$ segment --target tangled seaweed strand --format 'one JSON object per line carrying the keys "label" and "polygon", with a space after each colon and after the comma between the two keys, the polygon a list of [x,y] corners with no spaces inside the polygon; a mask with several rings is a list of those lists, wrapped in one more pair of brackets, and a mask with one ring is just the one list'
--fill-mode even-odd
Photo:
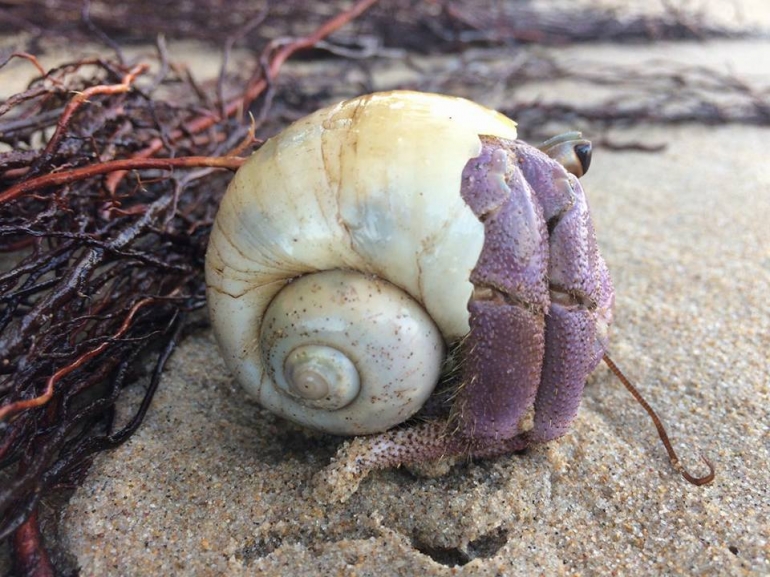
{"label": "tangled seaweed strand", "polygon": [[[16,149],[0,156],[4,192],[0,192],[0,251],[22,255],[15,266],[0,276],[0,467],[12,475],[0,490],[0,537],[14,533],[34,538],[34,531],[24,524],[48,489],[75,482],[92,454],[121,444],[141,423],[167,358],[176,343],[188,313],[202,307],[204,296],[200,272],[206,241],[205,227],[210,223],[220,187],[203,186],[214,168],[167,171],[171,167],[198,167],[211,162],[235,169],[242,159],[225,155],[235,138],[251,138],[226,121],[202,138],[174,144],[169,152],[180,156],[125,180],[113,195],[102,186],[99,174],[119,157],[126,159],[150,137],[173,131],[180,122],[199,114],[197,103],[178,105],[156,101],[133,83],[147,68],[125,69],[115,62],[90,62],[89,76],[78,75],[83,63],[68,64],[37,80],[16,101],[9,120],[0,119],[0,133]],[[153,378],[129,423],[116,427],[115,402],[128,380],[135,379],[144,361],[143,352],[155,355]],[[28,143],[49,126],[56,129],[44,149],[28,155]]]}
{"label": "tangled seaweed strand", "polygon": [[[236,169],[254,143],[253,131],[234,114],[267,91],[285,60],[297,51],[309,47],[365,10],[375,0],[365,0],[332,18],[308,36],[267,46],[258,69],[238,95],[213,107],[195,97],[201,93],[189,76],[174,74],[161,46],[157,73],[151,78],[146,62],[130,66],[117,61],[94,59],[64,64],[44,74],[0,105],[0,140],[12,149],[0,155],[0,252],[12,254],[18,262],[0,277],[0,467],[6,479],[0,490],[0,540],[14,534],[14,549],[24,572],[46,574],[52,569],[40,541],[35,510],[51,487],[78,483],[94,453],[122,444],[139,427],[157,386],[164,366],[194,312],[204,305],[203,263],[209,227],[227,182],[220,169]],[[127,421],[116,414],[115,402],[128,382],[137,380],[149,362],[151,375],[139,405]],[[33,55],[19,53],[12,55],[42,69]],[[171,94],[164,99],[153,97],[159,88]]]}
{"label": "tangled seaweed strand", "polygon": [[[685,12],[668,3],[662,13],[654,16],[642,14],[622,14],[617,10],[583,5],[576,8],[533,4],[528,0],[501,1],[497,0],[389,0],[371,8],[367,15],[348,28],[344,38],[353,45],[374,42],[382,46],[403,48],[415,53],[442,53],[466,49],[470,46],[493,46],[527,43],[554,45],[600,41],[627,42],[694,39],[737,36],[738,32],[709,24],[701,14]],[[0,32],[22,30],[36,38],[52,32],[91,42],[95,33],[106,39],[117,36],[124,40],[152,42],[159,33],[171,38],[197,39],[222,44],[232,37],[232,32],[259,13],[265,14],[268,25],[251,28],[245,35],[248,45],[258,46],[282,36],[304,36],[321,24],[331,11],[342,10],[348,3],[343,0],[312,2],[301,0],[228,0],[226,11],[221,0],[198,0],[182,3],[135,0],[130,3],[118,3],[107,0],[48,0],[44,2],[11,2],[0,13]]]}
{"label": "tangled seaweed strand", "polygon": [[[523,51],[506,59],[500,50],[473,53],[462,65],[452,62],[420,70],[420,78],[415,84],[421,90],[464,95],[469,86],[488,95],[505,95],[505,101],[499,110],[517,121],[520,131],[526,140],[543,140],[560,131],[588,128],[594,145],[617,149],[628,148],[645,151],[657,151],[664,147],[659,143],[617,143],[602,135],[615,128],[656,125],[674,125],[692,123],[715,125],[730,123],[757,126],[770,126],[770,86],[752,85],[733,73],[721,71],[705,66],[658,61],[646,61],[643,67],[591,64],[546,52]],[[609,96],[584,103],[552,96],[547,99],[517,96],[520,90],[531,84],[556,80],[574,83],[573,93],[579,94],[585,86],[609,88]]]}
{"label": "tangled seaweed strand", "polygon": [[[196,320],[204,301],[203,259],[212,219],[231,170],[255,147],[254,133],[269,134],[328,99],[361,91],[327,69],[301,79],[279,75],[283,62],[301,50],[365,69],[391,49],[431,53],[453,51],[463,54],[445,69],[422,69],[410,87],[462,94],[466,84],[514,93],[512,87],[558,78],[629,87],[636,101],[617,100],[584,106],[513,99],[505,111],[524,126],[546,126],[546,121],[587,122],[599,127],[646,122],[742,122],[770,125],[768,94],[748,87],[735,78],[693,68],[634,75],[625,70],[576,71],[539,54],[506,58],[502,73],[481,53],[465,52],[469,46],[498,47],[531,42],[556,43],[603,39],[619,41],[728,36],[732,33],[707,27],[691,16],[669,13],[658,19],[619,20],[612,12],[538,13],[517,1],[509,11],[496,2],[472,14],[458,2],[394,2],[376,6],[364,17],[358,17],[377,0],[362,0],[330,18],[330,4],[285,2],[254,7],[252,0],[228,3],[228,18],[211,18],[220,1],[199,0],[170,18],[163,3],[138,1],[107,18],[103,3],[55,0],[44,4],[16,2],[0,10],[0,21],[42,37],[56,28],[92,41],[95,36],[115,48],[116,58],[79,60],[45,71],[31,54],[19,52],[0,59],[0,71],[7,61],[21,59],[41,73],[26,89],[0,103],[0,142],[10,149],[0,153],[0,260],[0,355],[0,540],[13,535],[13,550],[28,574],[46,574],[47,558],[38,527],[39,502],[60,486],[77,486],[95,454],[123,443],[140,425],[170,354]],[[201,86],[170,62],[162,41],[155,64],[127,62],[110,36],[143,38],[160,33],[225,42],[225,60],[235,42],[260,47],[254,72],[249,78],[232,78],[223,72],[215,85]],[[127,416],[115,404],[129,385],[140,395]],[[736,95],[740,107],[709,100],[710,93]],[[250,128],[241,115],[252,107],[257,118]],[[352,22],[333,42],[327,36]]]}

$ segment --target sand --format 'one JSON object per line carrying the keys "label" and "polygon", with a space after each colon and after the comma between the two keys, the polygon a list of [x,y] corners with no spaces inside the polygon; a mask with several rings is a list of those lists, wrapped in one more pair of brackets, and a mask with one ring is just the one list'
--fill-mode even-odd
{"label": "sand", "polygon": [[[300,429],[265,412],[247,399],[228,374],[209,331],[197,332],[176,351],[142,428],[124,447],[100,457],[62,515],[61,541],[76,557],[83,575],[433,575],[770,575],[770,281],[770,165],[766,159],[770,130],[732,125],[724,127],[688,126],[617,131],[614,138],[667,144],[662,153],[598,150],[585,183],[602,251],[617,287],[611,354],[661,414],[686,466],[699,473],[706,469],[697,458],[702,451],[716,464],[717,478],[711,486],[693,487],[672,470],[647,416],[603,366],[589,380],[578,419],[568,436],[520,455],[459,465],[438,479],[421,477],[402,469],[372,473],[346,504],[321,505],[313,498],[309,481],[332,457],[340,440]],[[570,52],[571,57],[600,62],[626,62],[663,55],[670,60],[706,63],[722,71],[737,67],[765,85],[770,77],[770,42],[759,40],[662,46],[648,54],[637,47],[590,46]]]}

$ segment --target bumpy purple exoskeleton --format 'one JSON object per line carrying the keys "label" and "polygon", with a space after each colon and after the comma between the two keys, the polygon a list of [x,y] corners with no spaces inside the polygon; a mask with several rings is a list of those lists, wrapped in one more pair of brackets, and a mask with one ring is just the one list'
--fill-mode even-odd
{"label": "bumpy purple exoskeleton", "polygon": [[[463,171],[461,195],[485,227],[485,243],[470,279],[476,289],[468,305],[471,331],[461,346],[461,386],[454,396],[449,421],[419,425],[353,441],[341,450],[336,462],[324,474],[324,484],[331,493],[324,498],[344,498],[370,469],[434,460],[443,456],[487,457],[504,454],[563,436],[576,416],[586,379],[606,350],[614,293],[607,268],[599,253],[586,198],[576,175],[581,175],[590,160],[590,144],[571,133],[544,152],[524,142],[481,136],[482,154],[468,162]],[[558,161],[566,150],[581,162],[570,172]]]}
{"label": "bumpy purple exoskeleton", "polygon": [[[459,434],[473,439],[473,444],[521,437],[522,443],[547,441],[564,434],[576,415],[586,378],[601,359],[606,347],[606,332],[610,321],[613,292],[606,265],[600,256],[586,200],[578,179],[551,157],[524,142],[482,137],[482,153],[464,168],[461,195],[485,225],[485,243],[479,260],[470,278],[476,289],[469,304],[471,332],[467,340],[463,371],[465,383],[458,396],[454,410],[460,425]],[[534,407],[534,424],[526,431],[523,422]]]}

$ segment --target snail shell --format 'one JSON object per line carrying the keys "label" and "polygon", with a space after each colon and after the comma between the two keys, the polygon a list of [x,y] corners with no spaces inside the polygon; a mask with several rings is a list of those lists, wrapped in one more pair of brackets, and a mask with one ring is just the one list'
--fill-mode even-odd
{"label": "snail shell", "polygon": [[367,434],[386,430],[414,414],[429,397],[438,380],[446,346],[469,332],[467,305],[474,289],[469,279],[484,243],[484,226],[460,196],[462,170],[469,160],[481,154],[480,134],[515,140],[515,123],[503,115],[463,99],[431,94],[400,91],[362,96],[315,112],[266,142],[236,173],[222,202],[213,227],[206,262],[207,297],[214,330],[226,363],[237,379],[266,409],[304,425],[336,434]]}

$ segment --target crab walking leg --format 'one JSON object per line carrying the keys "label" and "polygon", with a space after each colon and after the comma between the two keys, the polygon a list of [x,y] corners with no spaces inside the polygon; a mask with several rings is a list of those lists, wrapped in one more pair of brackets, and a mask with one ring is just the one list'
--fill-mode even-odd
{"label": "crab walking leg", "polygon": [[313,480],[313,495],[318,501],[326,503],[347,501],[356,491],[361,481],[372,471],[454,457],[471,457],[484,458],[509,454],[526,448],[528,441],[521,436],[510,439],[472,441],[451,433],[447,421],[441,420],[371,436],[357,437],[342,446],[331,464],[318,473]]}
{"label": "crab walking leg", "polygon": [[545,353],[542,377],[535,403],[534,426],[529,435],[532,442],[545,442],[559,437],[566,433],[577,414],[586,380],[594,365],[592,361],[596,325],[595,314],[587,310],[553,302],[546,321]]}
{"label": "crab walking leg", "polygon": [[388,431],[377,435],[357,437],[348,442],[344,443],[331,463],[316,475],[313,481],[315,498],[323,503],[346,502],[356,491],[360,483],[371,471],[426,461],[434,461],[444,456],[452,456],[458,454],[456,439],[447,433],[446,421],[442,421],[414,426],[409,428]]}

